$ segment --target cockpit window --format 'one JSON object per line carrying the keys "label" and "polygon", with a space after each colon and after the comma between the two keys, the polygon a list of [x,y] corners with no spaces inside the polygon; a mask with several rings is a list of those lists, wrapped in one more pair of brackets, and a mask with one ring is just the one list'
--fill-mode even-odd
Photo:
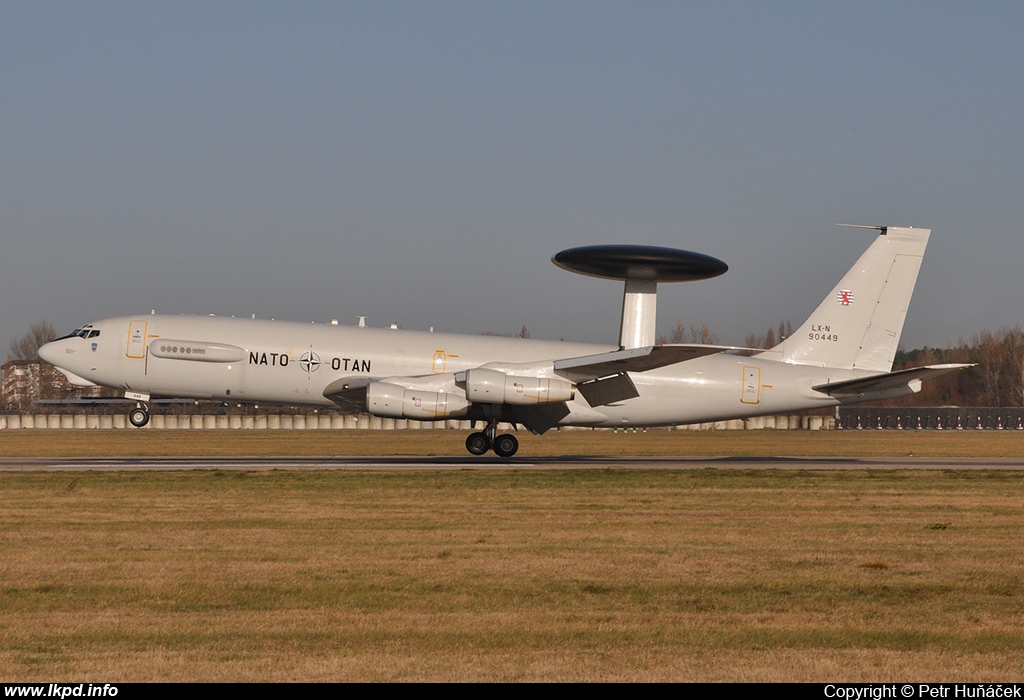
{"label": "cockpit window", "polygon": [[71,333],[56,339],[57,340],[61,340],[73,337],[88,338],[97,337],[100,333],[100,331],[91,329],[93,325],[89,324],[75,330]]}

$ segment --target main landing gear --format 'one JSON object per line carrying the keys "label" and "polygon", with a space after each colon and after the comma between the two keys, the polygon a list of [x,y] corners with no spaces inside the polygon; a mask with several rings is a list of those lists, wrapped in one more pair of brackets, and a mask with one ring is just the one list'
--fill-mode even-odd
{"label": "main landing gear", "polygon": [[483,432],[475,432],[469,435],[466,441],[466,448],[472,455],[482,455],[491,449],[500,457],[511,457],[517,452],[519,444],[517,438],[510,434],[496,436],[497,426],[497,420],[489,420],[487,426]]}
{"label": "main landing gear", "polygon": [[134,426],[140,428],[148,424],[150,417],[148,406],[140,402],[136,406],[129,414],[128,418],[130,423]]}

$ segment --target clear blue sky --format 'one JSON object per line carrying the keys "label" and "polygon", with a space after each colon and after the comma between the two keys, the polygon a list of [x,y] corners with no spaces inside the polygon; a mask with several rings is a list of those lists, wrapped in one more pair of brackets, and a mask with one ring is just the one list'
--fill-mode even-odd
{"label": "clear blue sky", "polygon": [[472,333],[529,330],[534,337],[616,342],[621,285],[566,273],[548,262],[562,248],[594,243],[647,243],[695,250],[725,259],[732,270],[714,281],[661,286],[658,329],[666,333],[677,320],[708,323],[724,343],[742,344],[746,334],[804,319],[873,237],[870,231],[834,228],[832,222],[926,226],[935,230],[903,336],[906,348],[948,345],[982,330],[1020,324],[1024,252],[1024,51],[1024,3],[1016,2],[374,2],[8,2],[0,5],[0,335],[5,344],[45,318],[63,332],[100,317],[147,312],[218,314],[367,323]]}

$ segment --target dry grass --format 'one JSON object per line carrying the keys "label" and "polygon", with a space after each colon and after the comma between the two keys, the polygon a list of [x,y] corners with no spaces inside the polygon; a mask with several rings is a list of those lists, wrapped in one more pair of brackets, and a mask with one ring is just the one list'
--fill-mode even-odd
{"label": "dry grass", "polygon": [[[911,455],[923,457],[1019,457],[1024,451],[1024,434],[1015,430],[995,431],[879,431],[875,430],[817,431],[676,431],[620,432],[575,430],[535,436],[521,431],[519,457],[572,456],[784,456],[803,457],[845,455],[872,457],[897,457]],[[260,431],[248,430],[188,430],[172,431],[138,430],[0,430],[0,455],[12,457],[47,456],[282,456],[379,455],[466,456],[464,442],[468,431],[436,430],[389,431],[355,430]]]}
{"label": "dry grass", "polygon": [[1,473],[0,663],[6,681],[254,681],[937,681],[1018,681],[1024,664],[1023,474],[1019,472],[707,470],[465,471],[403,473],[323,472]]}

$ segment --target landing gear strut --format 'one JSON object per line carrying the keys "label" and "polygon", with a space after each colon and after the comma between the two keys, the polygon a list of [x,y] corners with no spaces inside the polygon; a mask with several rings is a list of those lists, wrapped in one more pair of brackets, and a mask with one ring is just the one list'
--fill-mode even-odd
{"label": "landing gear strut", "polygon": [[510,434],[496,436],[497,424],[496,419],[490,419],[484,431],[472,433],[466,440],[466,448],[472,455],[482,455],[492,448],[498,457],[511,457],[518,451],[518,439]]}
{"label": "landing gear strut", "polygon": [[129,413],[129,422],[134,426],[140,428],[148,424],[150,417],[147,405],[141,403],[137,403],[136,408]]}

